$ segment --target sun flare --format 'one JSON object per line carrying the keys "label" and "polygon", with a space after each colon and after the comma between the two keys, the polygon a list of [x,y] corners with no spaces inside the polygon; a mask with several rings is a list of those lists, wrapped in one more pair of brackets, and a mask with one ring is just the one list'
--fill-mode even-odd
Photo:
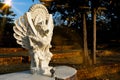
{"label": "sun flare", "polygon": [[13,5],[12,4],[12,0],[5,0],[4,3],[9,6]]}

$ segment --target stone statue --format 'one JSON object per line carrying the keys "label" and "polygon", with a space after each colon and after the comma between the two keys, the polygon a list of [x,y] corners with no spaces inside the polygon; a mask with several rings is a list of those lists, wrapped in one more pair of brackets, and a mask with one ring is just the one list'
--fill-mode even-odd
{"label": "stone statue", "polygon": [[51,61],[52,54],[49,49],[52,47],[51,44],[51,40],[52,38],[54,25],[53,24],[52,14],[49,14],[48,11],[44,5],[40,4],[36,4],[34,5],[30,8],[28,12],[27,12],[17,20],[15,20],[15,26],[13,27],[14,33],[15,31],[14,36],[18,44],[22,45],[21,46],[29,51],[31,59],[31,72],[34,73],[38,73],[49,76],[53,75],[51,73],[51,69],[52,69],[54,68],[49,66],[50,59]]}

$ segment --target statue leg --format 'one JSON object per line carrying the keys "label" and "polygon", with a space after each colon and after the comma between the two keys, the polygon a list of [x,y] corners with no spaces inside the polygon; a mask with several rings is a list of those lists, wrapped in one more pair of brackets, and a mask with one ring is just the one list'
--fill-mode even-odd
{"label": "statue leg", "polygon": [[37,73],[38,75],[39,71],[39,59],[36,52],[35,54],[34,52],[34,56],[31,57],[32,61],[31,59],[31,73],[33,74]]}
{"label": "statue leg", "polygon": [[49,45],[43,47],[39,50],[38,54],[37,54],[40,61],[40,65],[42,72],[43,75],[52,76],[51,69],[52,69],[54,68],[49,66],[50,59],[51,61],[52,54],[49,50]]}
{"label": "statue leg", "polygon": [[38,69],[39,71],[39,59],[37,53],[35,53],[34,56],[35,63],[36,67],[35,65],[37,71]]}
{"label": "statue leg", "polygon": [[34,59],[33,55],[34,57],[34,53],[31,51],[29,51],[30,55],[31,62],[30,66],[31,65],[30,67],[32,68],[35,67]]}
{"label": "statue leg", "polygon": [[36,67],[36,63],[37,59],[36,61],[37,57],[35,60],[35,56],[33,52],[31,50],[30,54],[31,62],[30,66],[31,64],[30,69],[31,67],[31,72],[32,74],[36,73],[37,68]]}
{"label": "statue leg", "polygon": [[49,65],[49,61],[51,60],[42,60],[41,63],[41,68],[43,71],[43,75],[51,76],[52,75],[50,71],[53,67],[50,67]]}
{"label": "statue leg", "polygon": [[30,55],[31,61],[31,65],[30,63],[31,67],[30,65],[31,68],[35,67],[34,59],[32,55]]}

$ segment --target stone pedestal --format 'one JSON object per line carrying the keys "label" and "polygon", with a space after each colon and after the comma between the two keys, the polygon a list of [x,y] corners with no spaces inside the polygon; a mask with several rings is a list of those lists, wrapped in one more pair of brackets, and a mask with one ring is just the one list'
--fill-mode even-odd
{"label": "stone pedestal", "polygon": [[77,75],[76,77],[77,71],[77,70],[71,67],[65,66],[57,66],[59,67],[55,67],[55,76],[53,77],[48,77],[43,75],[37,74],[30,74],[30,71],[26,71],[20,72],[12,73],[1,75],[0,76],[0,80],[77,80]]}

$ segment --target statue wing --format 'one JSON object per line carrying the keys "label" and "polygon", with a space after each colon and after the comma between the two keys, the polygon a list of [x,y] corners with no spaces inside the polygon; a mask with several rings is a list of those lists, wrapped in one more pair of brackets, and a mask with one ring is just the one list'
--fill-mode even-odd
{"label": "statue wing", "polygon": [[23,47],[24,48],[29,49],[30,47],[29,40],[27,35],[28,33],[28,29],[27,31],[28,27],[27,29],[28,24],[27,26],[26,21],[27,21],[25,16],[26,15],[22,16],[21,16],[19,19],[15,20],[14,24],[15,22],[15,26],[13,28],[14,32],[13,36],[15,37],[17,43]]}
{"label": "statue wing", "polygon": [[[37,43],[39,43],[42,42],[40,43],[47,44],[49,42],[50,45],[52,34],[53,34],[53,30],[54,26],[53,23],[52,14],[49,14],[46,8],[46,7],[41,4],[35,4],[37,5],[33,5],[30,9],[29,12],[27,12],[17,20],[15,20],[15,26],[13,27],[14,33],[15,31],[14,36],[18,44],[22,46],[22,47],[28,49],[32,49],[30,48],[36,45],[40,46],[41,45]],[[45,25],[47,26],[47,30],[45,30],[45,32],[47,35],[46,37],[42,37],[42,35],[38,32],[42,32],[41,33],[43,32],[38,29],[36,29],[36,25],[35,24],[39,23],[39,22],[41,18],[44,22],[45,20]],[[46,24],[47,19],[48,21]],[[36,43],[38,44],[35,44]]]}

